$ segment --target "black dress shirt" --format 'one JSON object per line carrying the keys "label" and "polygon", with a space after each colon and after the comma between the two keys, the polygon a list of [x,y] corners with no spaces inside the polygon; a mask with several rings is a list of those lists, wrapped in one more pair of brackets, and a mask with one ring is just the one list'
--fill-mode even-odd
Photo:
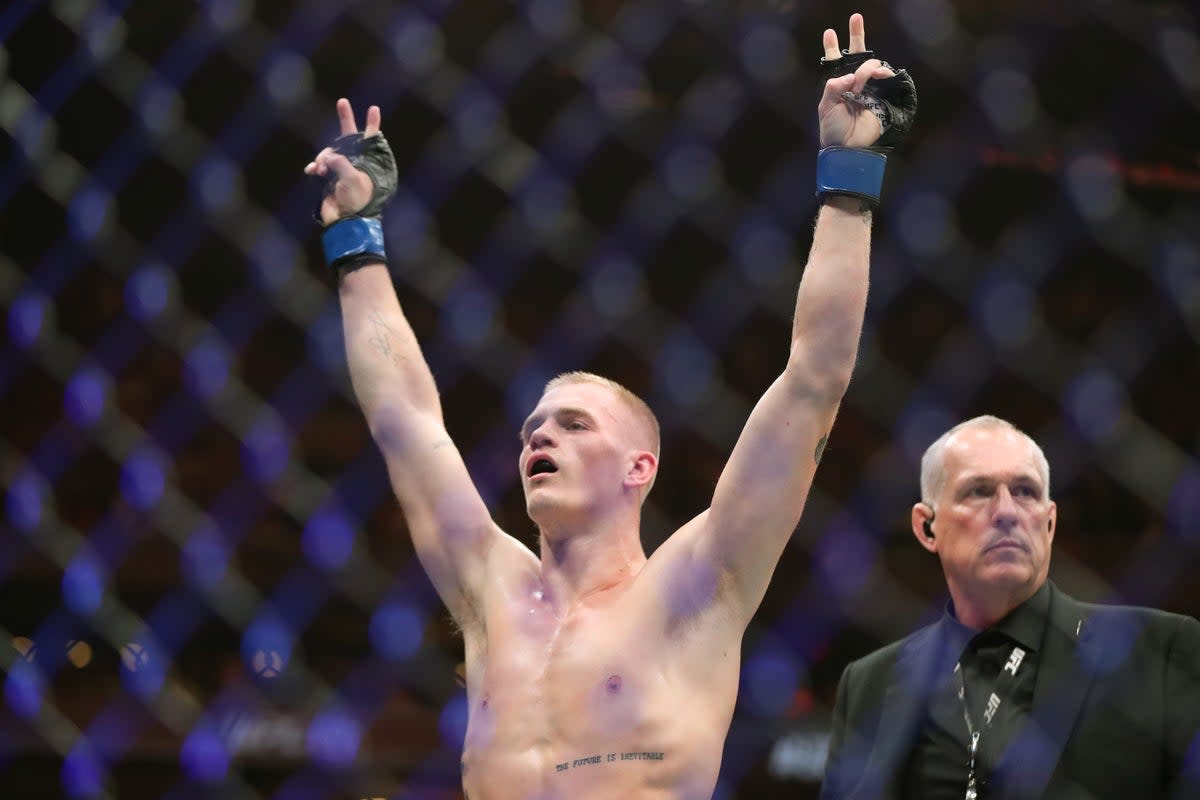
{"label": "black dress shirt", "polygon": [[[913,800],[963,800],[967,786],[970,736],[959,689],[964,686],[972,728],[980,732],[975,771],[981,800],[988,797],[987,778],[1031,710],[1037,671],[1037,654],[1043,639],[1049,607],[1049,588],[1044,584],[1032,597],[991,628],[979,633],[961,624],[954,615],[952,603],[946,607],[946,622],[954,637],[951,646],[962,653],[959,669],[964,673],[961,683],[956,673],[947,674],[933,695],[919,738],[912,751],[903,783],[904,797]],[[1016,645],[1025,651],[1015,675],[1000,676]],[[983,719],[988,697],[994,690],[1003,696],[990,725]]]}

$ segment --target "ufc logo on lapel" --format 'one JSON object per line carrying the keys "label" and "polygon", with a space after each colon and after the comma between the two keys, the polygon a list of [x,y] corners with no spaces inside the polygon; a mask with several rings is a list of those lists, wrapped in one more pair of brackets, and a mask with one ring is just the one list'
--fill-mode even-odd
{"label": "ufc logo on lapel", "polygon": [[1026,652],[1021,647],[1014,647],[1006,664],[1003,669],[1015,676]]}
{"label": "ufc logo on lapel", "polygon": [[992,693],[988,700],[987,706],[984,712],[985,723],[989,726],[996,711],[999,707],[1001,703],[1000,697],[996,694]]}

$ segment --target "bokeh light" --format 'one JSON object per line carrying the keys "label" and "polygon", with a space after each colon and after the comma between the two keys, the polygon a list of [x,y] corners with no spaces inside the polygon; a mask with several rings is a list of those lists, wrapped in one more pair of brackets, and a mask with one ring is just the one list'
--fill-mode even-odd
{"label": "bokeh light", "polygon": [[173,278],[164,266],[157,264],[149,264],[138,269],[129,278],[125,291],[126,306],[134,317],[141,320],[151,320],[163,313],[169,307],[174,291],[174,283]]}
{"label": "bokeh light", "polygon": [[35,342],[41,334],[50,311],[48,300],[42,293],[34,291],[27,291],[14,298],[9,306],[7,318],[9,335],[13,343],[19,346],[28,346]]}
{"label": "bokeh light", "polygon": [[121,471],[121,491],[126,500],[136,508],[146,510],[156,505],[161,498],[166,485],[165,460],[162,454],[152,447],[143,447],[132,452],[126,459]]}
{"label": "bokeh light", "polygon": [[401,601],[381,604],[372,617],[370,625],[370,639],[375,650],[386,659],[396,661],[406,659],[415,653],[420,645],[424,634],[425,624],[425,617],[422,612]]}
{"label": "bokeh light", "polygon": [[91,425],[98,421],[105,411],[112,383],[110,375],[102,368],[93,365],[85,367],[77,372],[67,383],[64,400],[67,415],[78,425]]}
{"label": "bokeh light", "polygon": [[215,782],[224,779],[229,770],[231,758],[220,736],[207,726],[198,726],[185,738],[180,754],[180,762],[189,775],[202,781]]}
{"label": "bokeh light", "polygon": [[108,577],[107,570],[97,557],[88,550],[77,555],[66,568],[63,573],[61,589],[64,603],[79,615],[87,616],[94,615],[104,601],[104,590]]}
{"label": "bokeh light", "polygon": [[227,347],[214,336],[200,342],[187,353],[185,364],[185,375],[190,389],[202,397],[211,397],[225,388],[230,373],[230,355]]}
{"label": "bokeh light", "polygon": [[802,670],[801,664],[797,657],[786,648],[775,642],[768,641],[761,644],[747,656],[743,665],[740,694],[744,696],[743,705],[749,712],[762,717],[775,717],[783,714],[790,704],[798,686]]}
{"label": "bokeh light", "polygon": [[261,615],[248,625],[242,637],[241,651],[248,668],[254,675],[268,679],[278,677],[286,668],[291,656],[294,640],[291,630],[272,614],[266,613]]}
{"label": "bokeh light", "polygon": [[438,719],[438,729],[442,740],[447,746],[460,748],[465,739],[468,719],[468,701],[465,692],[460,692],[454,694],[441,710]]}
{"label": "bokeh light", "polygon": [[355,539],[354,523],[338,510],[327,510],[316,513],[306,526],[303,533],[303,545],[305,553],[314,565],[326,569],[336,569],[344,566],[353,551]]}
{"label": "bokeh light", "polygon": [[318,763],[333,767],[341,767],[351,764],[357,756],[362,734],[361,724],[352,715],[341,709],[331,709],[319,713],[314,719],[308,730],[306,744],[308,751]]}
{"label": "bokeh light", "polygon": [[63,763],[62,770],[62,781],[69,797],[76,798],[90,798],[99,796],[103,790],[106,775],[104,765],[90,748],[85,745],[78,746],[69,753]]}
{"label": "bokeh light", "polygon": [[44,518],[45,505],[49,502],[49,487],[45,479],[27,469],[13,477],[6,492],[5,501],[6,518],[16,531],[29,532],[37,528]]}
{"label": "bokeh light", "polygon": [[256,423],[246,435],[243,441],[243,462],[246,472],[259,481],[266,483],[275,480],[286,469],[291,455],[290,438],[280,421],[269,415]]}
{"label": "bokeh light", "polygon": [[16,715],[26,718],[34,717],[40,712],[46,688],[45,682],[37,668],[30,661],[17,660],[10,665],[4,680],[4,694],[7,707]]}
{"label": "bokeh light", "polygon": [[181,553],[182,569],[184,573],[193,583],[202,588],[211,588],[224,578],[229,564],[231,549],[217,529],[210,525],[203,525],[193,532],[188,538]]}

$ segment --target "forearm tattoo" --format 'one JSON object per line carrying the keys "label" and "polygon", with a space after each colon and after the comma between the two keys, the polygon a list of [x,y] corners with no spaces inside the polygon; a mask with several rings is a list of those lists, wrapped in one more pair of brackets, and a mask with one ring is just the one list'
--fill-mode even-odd
{"label": "forearm tattoo", "polygon": [[373,310],[367,318],[372,327],[372,335],[368,338],[368,343],[395,366],[399,366],[405,359],[400,353],[395,351],[390,337],[396,333],[387,323],[382,314],[377,310]]}
{"label": "forearm tattoo", "polygon": [[815,463],[819,465],[822,459],[828,440],[828,433],[819,439],[815,447],[814,456]]}

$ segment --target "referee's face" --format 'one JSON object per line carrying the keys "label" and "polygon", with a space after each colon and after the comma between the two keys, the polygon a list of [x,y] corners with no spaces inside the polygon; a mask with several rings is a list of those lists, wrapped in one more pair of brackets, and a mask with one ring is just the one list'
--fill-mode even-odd
{"label": "referee's face", "polygon": [[1032,443],[1023,434],[1006,428],[973,427],[960,430],[947,443],[944,462],[945,480],[936,506],[935,537],[929,546],[938,553],[951,591],[970,596],[993,594],[1021,601],[1034,593],[1047,578],[1056,511],[1038,469]]}

